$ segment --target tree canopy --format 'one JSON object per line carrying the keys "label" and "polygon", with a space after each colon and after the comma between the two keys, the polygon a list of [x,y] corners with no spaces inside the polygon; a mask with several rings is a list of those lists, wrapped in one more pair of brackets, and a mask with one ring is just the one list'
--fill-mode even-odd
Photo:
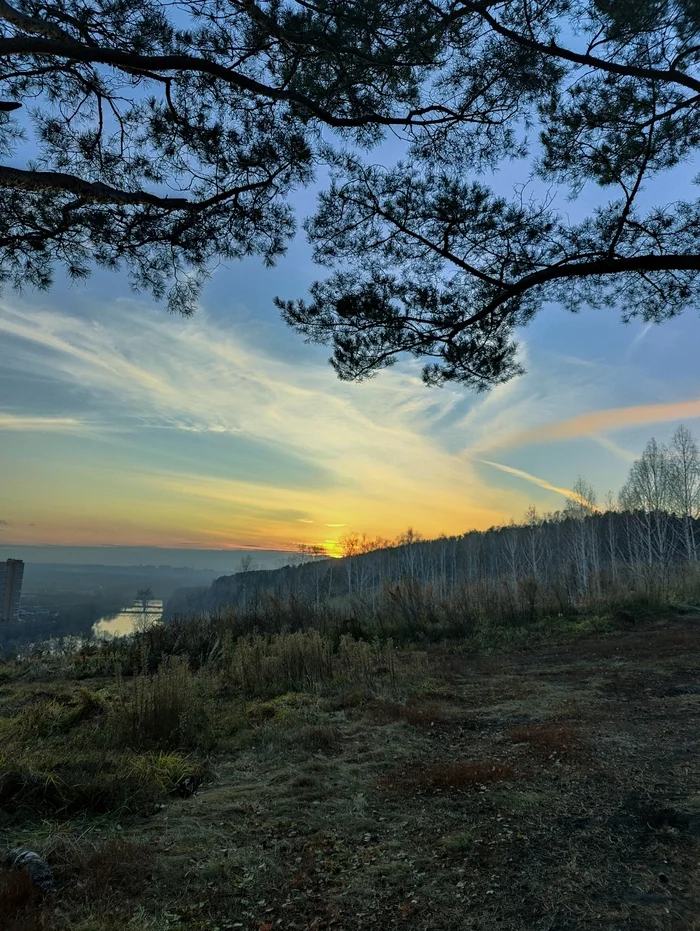
{"label": "tree canopy", "polygon": [[[616,307],[624,317],[659,322],[696,304],[700,279],[700,202],[673,191],[672,171],[700,147],[700,0],[144,0],[0,0],[0,169],[0,284],[49,287],[56,265],[81,279],[95,266],[125,267],[134,286],[167,298],[171,310],[190,313],[208,270],[217,262],[254,254],[274,263],[296,230],[290,194],[328,168],[331,178],[305,228],[318,262],[331,270],[306,299],[277,301],[287,322],[310,340],[332,344],[334,366],[342,379],[364,379],[407,353],[423,360],[426,383],[457,381],[483,390],[519,372],[514,334],[550,301],[575,311],[585,304]],[[513,161],[525,183],[505,194],[493,176]],[[380,145],[393,134],[404,140],[402,160],[386,165]],[[571,220],[565,197],[579,198],[581,219]]]}

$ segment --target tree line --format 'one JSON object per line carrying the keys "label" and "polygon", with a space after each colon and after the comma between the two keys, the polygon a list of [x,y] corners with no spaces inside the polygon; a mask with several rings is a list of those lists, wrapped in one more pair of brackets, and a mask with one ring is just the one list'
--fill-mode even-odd
{"label": "tree line", "polygon": [[616,500],[610,493],[601,507],[595,491],[583,477],[578,477],[562,510],[540,514],[531,506],[520,522],[427,541],[410,529],[392,542],[351,532],[340,539],[344,555],[339,559],[326,558],[317,548],[302,548],[300,564],[267,571],[245,571],[218,579],[209,589],[178,593],[168,604],[167,613],[236,610],[253,622],[277,616],[279,626],[314,613],[320,618],[334,610],[345,616],[400,617],[416,623],[448,611],[520,620],[618,604],[632,597],[654,601],[700,594],[698,563],[700,536],[700,456],[697,440],[687,428],[680,426],[668,446],[651,439],[632,466]]}

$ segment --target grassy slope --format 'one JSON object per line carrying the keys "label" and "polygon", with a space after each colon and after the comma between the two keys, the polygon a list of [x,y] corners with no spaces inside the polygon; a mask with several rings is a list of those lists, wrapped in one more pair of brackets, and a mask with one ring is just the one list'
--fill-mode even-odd
{"label": "grassy slope", "polygon": [[[247,704],[221,694],[216,701],[216,744],[205,782],[191,799],[159,795],[149,770],[137,805],[124,807],[118,792],[110,811],[97,815],[77,805],[67,814],[17,806],[0,821],[7,844],[19,842],[45,854],[54,868],[60,891],[43,899],[19,871],[2,871],[1,931],[72,928],[78,931],[244,928],[256,931],[377,928],[575,931],[582,928],[700,930],[700,731],[700,617],[654,621],[644,628],[481,658],[441,649],[404,660],[397,687],[329,688],[319,694],[295,693]],[[29,681],[13,674],[0,689],[0,710],[6,717],[6,756],[59,753],[57,748],[90,745],[106,769],[134,772],[134,756],[114,748],[101,710],[27,729],[26,709],[41,699],[58,721],[86,701],[74,698],[80,684],[54,679]],[[109,704],[113,685],[107,680],[89,684]],[[157,755],[143,752],[140,771],[156,768]]]}

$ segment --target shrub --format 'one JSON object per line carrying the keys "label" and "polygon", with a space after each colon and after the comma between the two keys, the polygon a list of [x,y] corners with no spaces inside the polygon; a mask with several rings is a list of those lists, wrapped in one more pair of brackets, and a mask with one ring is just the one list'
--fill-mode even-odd
{"label": "shrub", "polygon": [[266,637],[256,634],[238,638],[232,649],[226,671],[227,682],[247,695],[263,695],[288,691],[312,689],[333,678],[332,643],[317,631],[294,632]]}
{"label": "shrub", "polygon": [[228,687],[239,689],[247,696],[267,696],[289,691],[318,691],[323,685],[370,684],[387,677],[393,684],[396,680],[395,655],[391,640],[384,646],[355,640],[348,635],[342,636],[336,651],[332,639],[313,629],[265,636],[253,634],[230,641],[224,649],[223,678]]}
{"label": "shrub", "polygon": [[130,692],[118,674],[119,702],[114,711],[113,724],[116,736],[128,747],[162,749],[178,749],[204,746],[211,738],[211,707],[213,699],[213,690],[210,678],[202,674],[195,679],[190,670],[187,657],[172,656],[164,659],[153,676],[144,670],[133,678]]}

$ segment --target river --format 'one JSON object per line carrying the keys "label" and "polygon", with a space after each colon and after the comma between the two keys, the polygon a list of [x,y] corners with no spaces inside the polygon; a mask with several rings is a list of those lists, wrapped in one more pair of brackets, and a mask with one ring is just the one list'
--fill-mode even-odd
{"label": "river", "polygon": [[102,618],[93,625],[93,633],[96,637],[109,638],[127,635],[137,631],[141,631],[161,621],[163,610],[163,600],[149,600],[144,604],[140,601],[136,601],[117,615],[113,617]]}

